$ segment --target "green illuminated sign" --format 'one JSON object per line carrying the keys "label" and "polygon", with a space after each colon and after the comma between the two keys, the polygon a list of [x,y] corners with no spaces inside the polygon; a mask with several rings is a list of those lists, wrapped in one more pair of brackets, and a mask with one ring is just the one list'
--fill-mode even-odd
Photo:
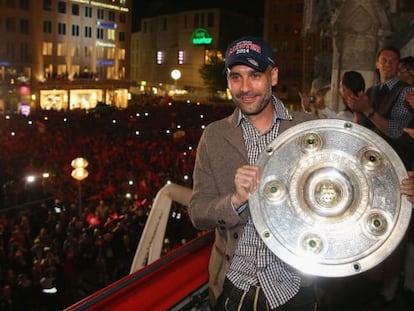
{"label": "green illuminated sign", "polygon": [[206,29],[202,28],[197,28],[199,29],[195,29],[192,35],[192,43],[195,45],[202,45],[211,44],[213,40]]}

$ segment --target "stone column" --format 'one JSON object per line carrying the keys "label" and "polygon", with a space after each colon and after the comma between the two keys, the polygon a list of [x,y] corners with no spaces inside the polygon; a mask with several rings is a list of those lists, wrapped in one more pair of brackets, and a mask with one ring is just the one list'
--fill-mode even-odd
{"label": "stone column", "polygon": [[386,38],[391,35],[391,26],[386,14],[386,10],[380,0],[343,0],[335,2],[340,3],[332,14],[329,29],[333,42],[333,51],[332,76],[331,108],[336,109],[341,109],[344,107],[339,92],[339,87],[341,76],[345,71],[354,70],[358,71],[364,76],[367,87],[371,86],[377,79],[375,68],[376,52],[384,45]]}

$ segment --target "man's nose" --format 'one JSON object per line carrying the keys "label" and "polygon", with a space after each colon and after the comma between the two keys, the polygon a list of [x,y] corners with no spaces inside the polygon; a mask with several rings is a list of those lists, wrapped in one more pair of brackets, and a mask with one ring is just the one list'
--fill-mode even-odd
{"label": "man's nose", "polygon": [[243,78],[241,82],[241,90],[242,92],[246,92],[250,90],[250,82],[248,78]]}

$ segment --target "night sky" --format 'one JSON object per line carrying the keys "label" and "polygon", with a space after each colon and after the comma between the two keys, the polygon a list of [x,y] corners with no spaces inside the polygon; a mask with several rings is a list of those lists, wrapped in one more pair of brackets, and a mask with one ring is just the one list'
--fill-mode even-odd
{"label": "night sky", "polygon": [[132,27],[132,31],[136,31],[139,30],[141,18],[144,17],[155,16],[166,13],[170,13],[194,9],[213,7],[217,7],[229,9],[255,16],[262,17],[263,13],[264,0],[258,0],[250,1],[242,5],[240,0],[199,0],[197,1],[191,0],[139,0],[133,2],[132,17],[133,15]]}

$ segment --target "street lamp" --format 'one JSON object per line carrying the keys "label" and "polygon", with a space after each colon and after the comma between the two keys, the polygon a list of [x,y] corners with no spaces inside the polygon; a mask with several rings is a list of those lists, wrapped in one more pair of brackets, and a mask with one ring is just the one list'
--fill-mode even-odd
{"label": "street lamp", "polygon": [[181,71],[177,69],[175,69],[171,71],[171,76],[174,80],[174,92],[176,92],[177,88],[177,80],[181,78]]}
{"label": "street lamp", "polygon": [[82,196],[81,181],[88,177],[89,172],[85,169],[88,165],[88,161],[81,157],[79,157],[72,160],[71,165],[74,169],[72,171],[71,175],[74,179],[78,181],[78,185],[79,203],[78,201],[79,207],[79,217],[83,216],[82,215]]}

